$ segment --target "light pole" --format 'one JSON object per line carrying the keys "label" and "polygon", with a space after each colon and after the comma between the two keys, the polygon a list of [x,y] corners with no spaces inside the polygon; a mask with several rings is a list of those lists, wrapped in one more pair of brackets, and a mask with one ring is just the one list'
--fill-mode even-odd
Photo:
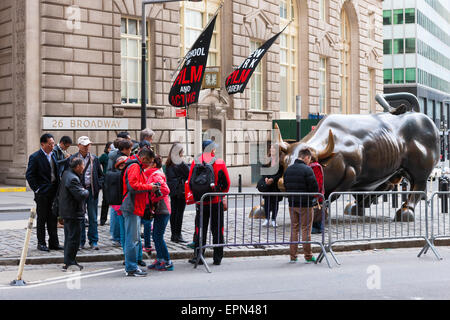
{"label": "light pole", "polygon": [[[149,4],[154,4],[171,2],[175,2],[186,1],[186,0],[143,0],[142,3],[142,38],[141,42],[142,48],[142,52],[141,75],[141,130],[146,129],[146,121],[147,117],[146,110],[146,100],[147,96],[146,91],[146,58],[147,54],[146,41],[146,21],[145,6]],[[203,0],[187,0],[193,2],[200,2]]]}

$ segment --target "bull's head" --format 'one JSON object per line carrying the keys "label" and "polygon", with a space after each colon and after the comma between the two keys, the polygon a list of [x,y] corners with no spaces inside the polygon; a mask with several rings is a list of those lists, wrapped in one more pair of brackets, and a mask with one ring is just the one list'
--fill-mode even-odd
{"label": "bull's head", "polygon": [[[309,143],[315,132],[312,132],[301,141],[290,145],[283,141],[279,128],[277,124],[275,124],[275,129],[277,132],[277,140],[280,150],[280,161],[284,168],[285,171],[289,165],[293,164],[298,157],[299,151],[306,148],[310,149],[314,157],[325,169],[332,160],[335,155],[334,148],[335,150],[335,141],[333,133],[331,129],[329,131],[327,144],[325,148],[317,149]],[[284,179],[280,179],[278,185],[280,190],[284,191],[283,180]]]}

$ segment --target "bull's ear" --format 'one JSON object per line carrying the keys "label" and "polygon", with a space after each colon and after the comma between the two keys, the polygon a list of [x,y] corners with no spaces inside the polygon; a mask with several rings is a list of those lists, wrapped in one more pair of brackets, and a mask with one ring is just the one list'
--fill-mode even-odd
{"label": "bull's ear", "polygon": [[336,154],[337,153],[332,152],[330,156],[330,157],[327,158],[322,160],[319,160],[319,162],[322,166],[323,167],[327,167],[329,163]]}
{"label": "bull's ear", "polygon": [[287,143],[284,142],[281,135],[281,132],[277,123],[275,123],[275,127],[274,127],[277,133],[278,141],[280,149],[280,151],[286,154],[288,153],[288,147]]}

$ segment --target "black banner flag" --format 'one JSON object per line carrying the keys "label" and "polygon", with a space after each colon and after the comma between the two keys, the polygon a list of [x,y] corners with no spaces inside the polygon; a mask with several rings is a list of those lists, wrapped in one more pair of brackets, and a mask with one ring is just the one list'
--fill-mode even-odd
{"label": "black banner flag", "polygon": [[205,71],[209,50],[211,40],[217,16],[217,13],[207,27],[199,37],[185,57],[185,61],[173,84],[169,94],[169,102],[172,106],[181,107],[196,103],[198,102],[201,87]]}
{"label": "black banner flag", "polygon": [[234,71],[227,77],[225,84],[228,94],[234,94],[238,92],[243,93],[245,89],[250,78],[265,54],[278,37],[285,29],[271,38],[267,41],[260,47],[250,54],[248,58]]}

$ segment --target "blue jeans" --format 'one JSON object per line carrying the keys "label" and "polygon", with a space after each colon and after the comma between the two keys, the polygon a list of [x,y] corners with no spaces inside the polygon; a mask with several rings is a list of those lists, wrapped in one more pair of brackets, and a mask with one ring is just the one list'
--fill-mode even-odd
{"label": "blue jeans", "polygon": [[120,227],[119,225],[117,212],[111,207],[110,210],[110,233],[113,241],[115,241],[119,242],[120,240]]}
{"label": "blue jeans", "polygon": [[147,248],[151,247],[151,230],[153,219],[149,220],[146,220],[142,219],[141,221],[144,227],[144,247]]}
{"label": "blue jeans", "polygon": [[153,230],[153,239],[155,246],[156,253],[156,257],[158,261],[162,261],[169,262],[170,258],[168,250],[164,239],[164,235],[166,227],[170,218],[170,214],[155,214]]}
{"label": "blue jeans", "polygon": [[[87,210],[89,222],[88,233],[88,239],[90,245],[97,245],[98,241],[98,197],[94,199],[91,188],[89,191],[89,196],[87,200]],[[80,243],[83,247],[86,242],[86,231],[85,222],[84,218],[81,222],[82,229],[81,234],[81,239]]]}
{"label": "blue jeans", "polygon": [[[119,225],[120,231],[120,242],[122,245],[124,255],[125,259],[126,269],[127,271],[136,270],[137,265],[135,269],[129,269],[127,268],[126,245],[126,240],[125,219],[123,215],[117,215],[117,224]],[[135,263],[139,261],[142,261],[143,257],[142,256],[142,244],[140,240],[140,221],[139,224],[137,228],[138,238],[138,246],[136,255],[136,259]],[[137,216],[134,216],[139,218],[139,220],[141,219]]]}

